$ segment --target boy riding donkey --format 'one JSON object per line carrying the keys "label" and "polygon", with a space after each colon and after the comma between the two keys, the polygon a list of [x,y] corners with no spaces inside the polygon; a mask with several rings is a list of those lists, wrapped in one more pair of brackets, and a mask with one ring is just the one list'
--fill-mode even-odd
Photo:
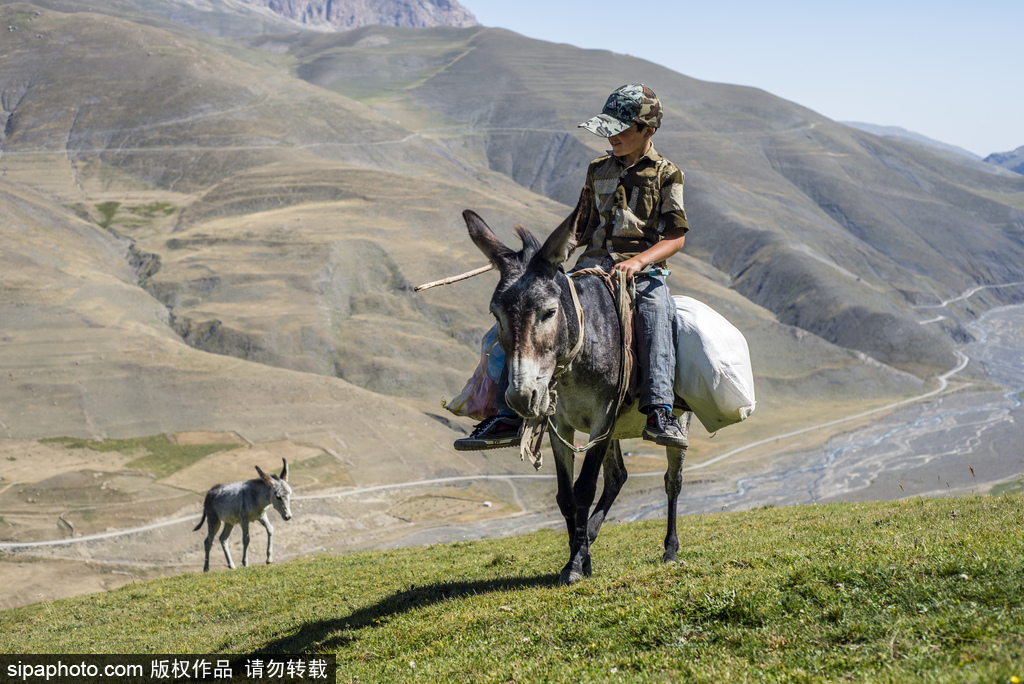
{"label": "boy riding donkey", "polygon": [[[607,272],[620,271],[635,284],[639,375],[637,394],[640,410],[648,416],[642,437],[660,445],[685,448],[689,443],[673,412],[676,345],[674,330],[675,306],[666,283],[666,260],[682,248],[688,228],[683,202],[683,174],[677,166],[657,153],[650,140],[662,121],[661,102],[652,90],[641,84],[627,84],[613,91],[602,112],[579,126],[607,139],[612,151],[590,163],[585,180],[594,202],[581,242],[586,248],[573,269],[598,268]],[[456,450],[466,451],[519,446],[522,419],[505,404],[508,375],[507,365],[500,377],[494,407],[499,413],[477,425],[469,437],[454,441]]]}

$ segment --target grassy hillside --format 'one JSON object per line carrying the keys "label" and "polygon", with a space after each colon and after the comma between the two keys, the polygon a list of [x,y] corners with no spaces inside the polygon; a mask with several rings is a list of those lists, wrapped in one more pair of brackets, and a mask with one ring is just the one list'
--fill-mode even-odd
{"label": "grassy hillside", "polygon": [[607,526],[594,548],[595,576],[568,589],[555,584],[566,555],[565,531],[545,531],[514,538],[304,559],[277,566],[189,575],[133,584],[112,592],[3,611],[5,653],[337,653],[341,681],[609,681],[906,682],[1011,682],[1024,675],[1024,572],[1021,567],[1024,500],[1018,494],[874,504],[839,504],[682,518],[680,563],[660,564],[661,521]]}

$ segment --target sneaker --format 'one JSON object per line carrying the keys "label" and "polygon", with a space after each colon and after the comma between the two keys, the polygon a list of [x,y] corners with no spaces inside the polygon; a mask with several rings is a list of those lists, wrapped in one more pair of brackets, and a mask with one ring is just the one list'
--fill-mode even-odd
{"label": "sneaker", "polygon": [[521,441],[520,433],[523,421],[519,416],[498,415],[487,419],[477,425],[469,437],[459,439],[454,442],[454,449],[461,451],[472,451],[502,448],[519,446]]}
{"label": "sneaker", "polygon": [[688,440],[674,415],[667,407],[655,406],[648,411],[647,422],[642,434],[643,439],[652,441],[662,446],[681,448],[688,448]]}

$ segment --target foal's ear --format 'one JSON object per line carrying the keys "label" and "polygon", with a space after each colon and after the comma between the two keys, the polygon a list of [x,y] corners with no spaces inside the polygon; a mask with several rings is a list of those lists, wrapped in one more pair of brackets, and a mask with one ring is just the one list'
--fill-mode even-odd
{"label": "foal's ear", "polygon": [[592,206],[592,193],[589,187],[585,185],[581,192],[577,205],[574,209],[551,234],[545,242],[540,253],[543,258],[556,267],[566,260],[575,248],[587,229],[590,221]]}
{"label": "foal's ear", "polygon": [[283,464],[283,468],[279,477],[283,481],[287,482],[288,478],[288,465],[286,460],[282,457]]}
{"label": "foal's ear", "polygon": [[272,485],[273,481],[270,475],[267,475],[264,471],[263,472],[257,464],[255,468],[261,480],[268,485]]}
{"label": "foal's ear", "polygon": [[470,236],[473,242],[496,268],[501,272],[505,263],[515,256],[515,252],[503,244],[494,234],[481,217],[471,210],[465,210],[463,216]]}

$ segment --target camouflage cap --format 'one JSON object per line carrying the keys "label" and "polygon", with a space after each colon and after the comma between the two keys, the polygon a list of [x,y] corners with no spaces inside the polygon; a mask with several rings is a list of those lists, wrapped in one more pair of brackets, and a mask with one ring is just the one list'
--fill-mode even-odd
{"label": "camouflage cap", "polygon": [[602,113],[580,124],[579,128],[584,128],[597,135],[604,137],[611,137],[627,129],[635,123],[639,123],[656,128],[660,127],[662,116],[661,104],[656,94],[649,88],[641,84],[627,84],[615,90],[608,98],[604,106]]}

